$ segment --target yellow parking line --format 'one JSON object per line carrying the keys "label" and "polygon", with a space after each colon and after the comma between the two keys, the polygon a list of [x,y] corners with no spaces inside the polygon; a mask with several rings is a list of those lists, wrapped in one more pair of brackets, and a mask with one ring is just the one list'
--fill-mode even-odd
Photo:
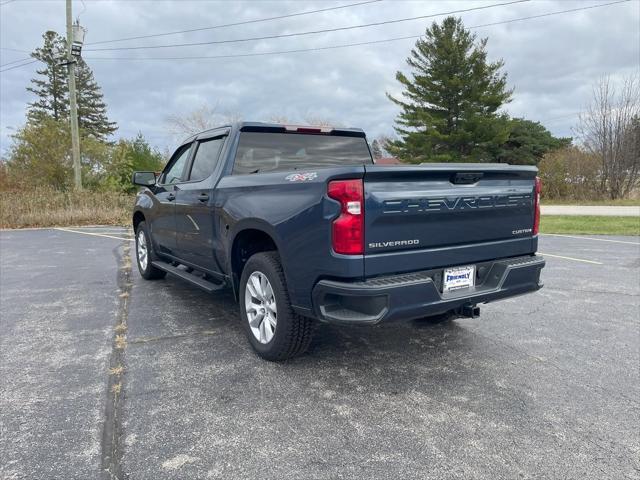
{"label": "yellow parking line", "polygon": [[609,239],[604,239],[588,237],[579,236],[575,236],[559,234],[540,234],[543,236],[551,236],[568,238],[585,240],[589,240],[605,242],[619,243],[624,244],[628,244],[640,246],[640,243],[636,242],[624,241]]}
{"label": "yellow parking line", "polygon": [[132,243],[135,239],[119,237],[111,235],[102,234],[90,232],[87,232],[75,230],[64,228],[55,228],[55,230],[71,233],[83,234],[85,235],[96,236],[115,239],[122,240],[131,241]]}
{"label": "yellow parking line", "polygon": [[583,259],[580,259],[572,257],[563,256],[551,254],[541,252],[537,252],[540,254],[544,256],[552,257],[557,258],[574,261],[592,264],[599,265],[603,265],[603,263],[595,261]]}

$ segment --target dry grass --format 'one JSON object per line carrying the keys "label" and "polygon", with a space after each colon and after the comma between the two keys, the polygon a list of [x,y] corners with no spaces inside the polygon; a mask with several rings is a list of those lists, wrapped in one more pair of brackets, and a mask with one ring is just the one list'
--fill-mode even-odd
{"label": "dry grass", "polygon": [[121,350],[125,348],[126,346],[126,335],[122,334],[119,334],[115,336],[115,348]]}
{"label": "dry grass", "polygon": [[120,374],[121,376],[124,371],[124,367],[121,365],[116,366],[118,367],[110,368],[109,370],[109,374],[112,375],[119,376]]}
{"label": "dry grass", "polygon": [[38,227],[92,225],[126,225],[130,223],[131,212],[134,201],[133,196],[120,194],[112,192],[62,192],[45,189],[38,189],[29,191],[1,191],[0,212],[0,228],[15,228]]}
{"label": "dry grass", "polygon": [[115,328],[115,332],[120,334],[126,332],[127,330],[127,325],[123,323],[119,323]]}

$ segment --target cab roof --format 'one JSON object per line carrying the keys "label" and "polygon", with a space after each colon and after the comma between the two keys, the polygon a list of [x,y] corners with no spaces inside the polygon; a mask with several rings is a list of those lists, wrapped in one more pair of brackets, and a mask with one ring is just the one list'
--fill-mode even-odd
{"label": "cab roof", "polygon": [[224,129],[243,132],[262,132],[285,133],[319,134],[329,135],[359,137],[366,137],[365,132],[359,128],[351,128],[327,126],[289,124],[260,122],[243,121],[222,125],[206,130],[193,135],[186,139],[183,143],[186,143],[202,137],[206,137],[210,134],[214,134]]}

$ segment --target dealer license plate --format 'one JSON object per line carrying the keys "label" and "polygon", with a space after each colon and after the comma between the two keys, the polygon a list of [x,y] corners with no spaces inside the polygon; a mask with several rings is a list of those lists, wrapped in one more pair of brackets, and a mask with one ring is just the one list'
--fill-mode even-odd
{"label": "dealer license plate", "polygon": [[459,289],[468,288],[474,285],[475,273],[475,266],[465,266],[461,267],[457,267],[446,269],[444,270],[443,283],[443,292],[448,292]]}

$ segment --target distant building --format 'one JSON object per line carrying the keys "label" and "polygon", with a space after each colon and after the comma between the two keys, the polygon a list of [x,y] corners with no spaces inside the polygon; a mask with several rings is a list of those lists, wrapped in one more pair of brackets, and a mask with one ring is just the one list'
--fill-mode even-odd
{"label": "distant building", "polygon": [[375,164],[386,165],[395,165],[402,164],[402,162],[398,159],[394,157],[384,157],[376,159],[374,161]]}

